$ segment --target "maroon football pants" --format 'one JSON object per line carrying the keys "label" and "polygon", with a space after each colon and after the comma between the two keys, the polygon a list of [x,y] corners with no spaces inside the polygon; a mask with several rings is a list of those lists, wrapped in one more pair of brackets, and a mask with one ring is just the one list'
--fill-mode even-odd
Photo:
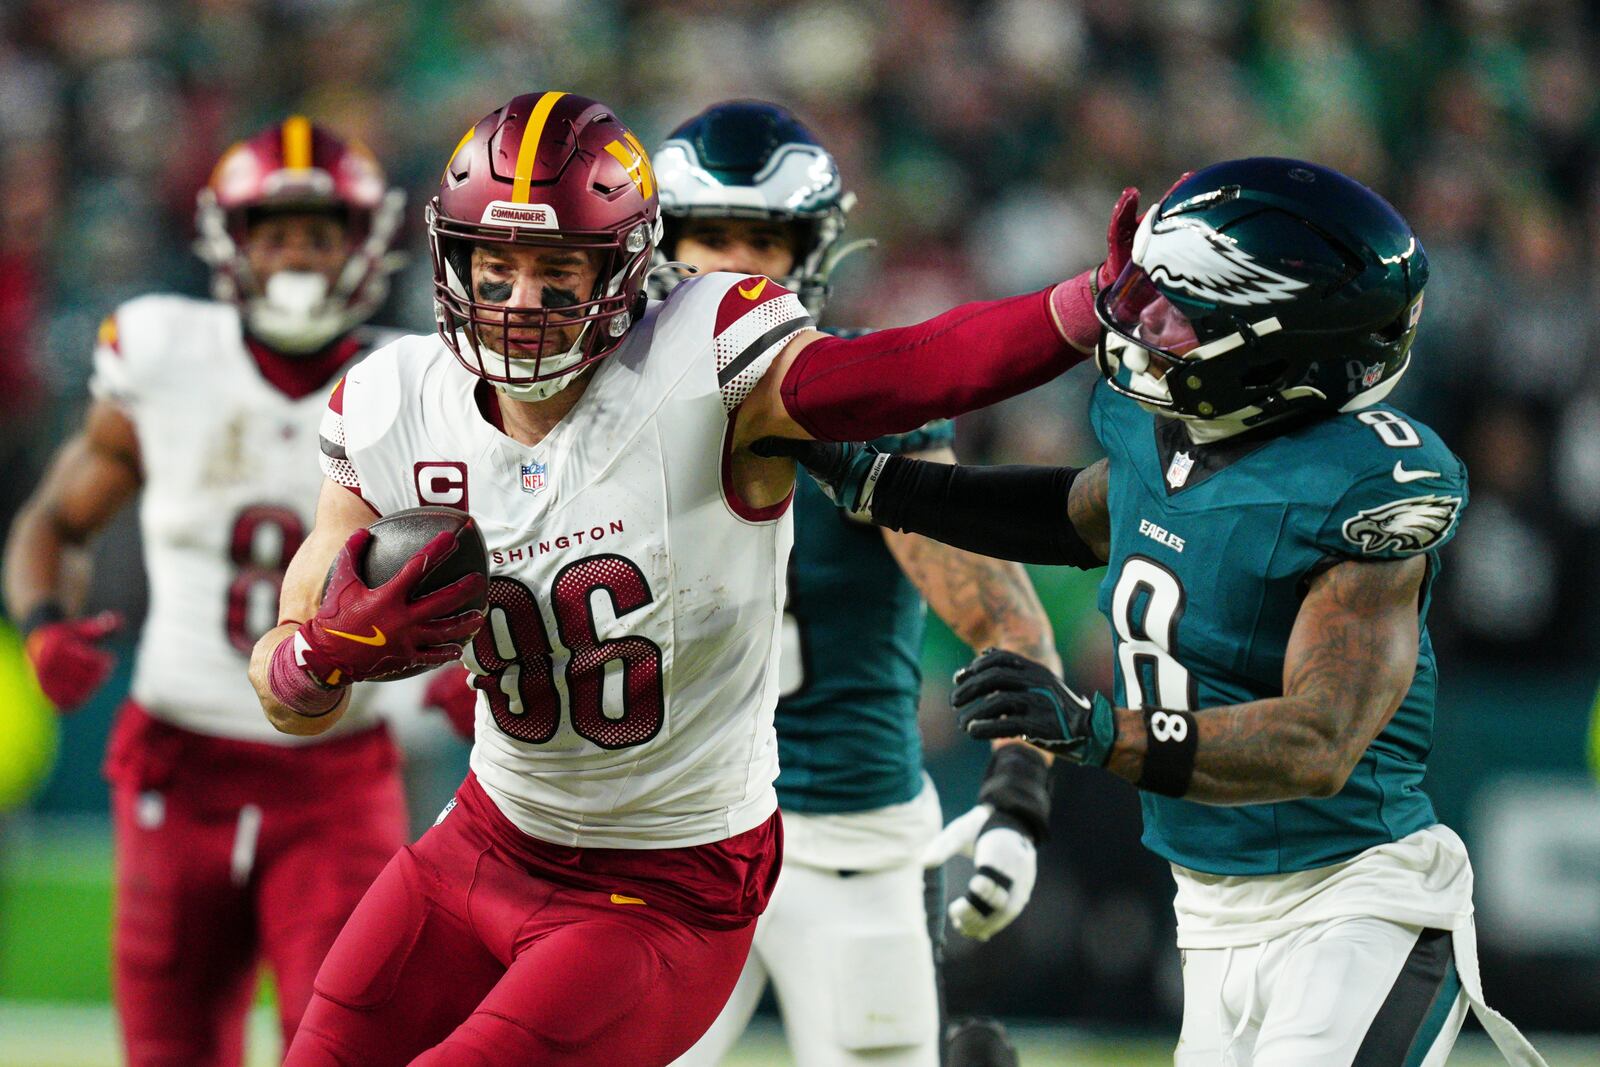
{"label": "maroon football pants", "polygon": [[453,1067],[669,1064],[707,1029],[731,993],[749,950],[755,923],[776,877],[782,835],[777,819],[726,841],[694,848],[651,850],[572,849],[539,842],[515,830],[470,776],[444,820],[392,860],[355,911],[318,974],[314,996],[285,1067]]}
{"label": "maroon football pants", "polygon": [[243,1029],[260,962],[267,963],[275,980],[284,1045],[287,1049],[308,1002],[316,970],[361,895],[409,835],[395,749],[384,727],[324,743],[290,748],[207,737],[165,725],[130,704],[122,710],[108,754],[116,841],[116,891],[113,945],[115,995],[129,1067],[237,1067],[243,1057]]}

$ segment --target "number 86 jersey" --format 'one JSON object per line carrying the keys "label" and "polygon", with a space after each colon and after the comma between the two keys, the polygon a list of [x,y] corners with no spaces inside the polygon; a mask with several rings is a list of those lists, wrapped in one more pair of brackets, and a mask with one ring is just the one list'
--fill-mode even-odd
{"label": "number 86 jersey", "polygon": [[775,809],[776,746],[772,723],[778,685],[775,652],[781,620],[783,571],[793,536],[786,502],[762,511],[740,502],[728,474],[732,413],[789,339],[811,323],[795,296],[767,280],[717,273],[686,282],[649,309],[618,350],[598,363],[582,399],[537,445],[523,445],[497,429],[496,396],[434,337],[410,337],[378,351],[351,371],[331,400],[323,431],[324,472],[383,513],[427,503],[461,507],[478,520],[490,553],[489,619],[464,656],[480,694],[471,764],[485,790],[514,825],[536,838],[558,844],[616,848],[682,847],[725,839],[763,823]]}

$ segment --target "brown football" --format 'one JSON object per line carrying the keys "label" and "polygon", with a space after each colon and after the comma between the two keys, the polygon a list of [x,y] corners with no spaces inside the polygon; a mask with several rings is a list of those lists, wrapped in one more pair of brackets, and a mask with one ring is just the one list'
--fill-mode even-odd
{"label": "brown football", "polygon": [[[370,528],[372,535],[364,560],[358,562],[359,574],[369,587],[376,588],[389,580],[436,535],[444,531],[461,531],[456,550],[442,561],[418,586],[417,594],[424,595],[442,588],[472,573],[484,574],[487,583],[487,550],[479,528],[469,515],[450,507],[423,506],[391,513],[375,521]],[[379,680],[385,681],[414,676],[434,668],[425,664]],[[487,593],[468,607],[487,609]],[[325,591],[333,573],[331,567],[323,586]]]}

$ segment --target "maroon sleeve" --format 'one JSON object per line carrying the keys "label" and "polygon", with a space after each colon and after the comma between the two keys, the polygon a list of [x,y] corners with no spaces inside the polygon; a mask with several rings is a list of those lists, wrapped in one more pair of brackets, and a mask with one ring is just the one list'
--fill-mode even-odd
{"label": "maroon sleeve", "polygon": [[1021,296],[960,306],[918,325],[875,332],[851,339],[825,337],[804,347],[785,375],[780,392],[788,414],[814,438],[831,441],[865,440],[913,430],[932,419],[953,416],[980,408],[1038,386],[1079,362],[1084,355],[1064,341],[1051,316],[1050,303],[1055,289]]}

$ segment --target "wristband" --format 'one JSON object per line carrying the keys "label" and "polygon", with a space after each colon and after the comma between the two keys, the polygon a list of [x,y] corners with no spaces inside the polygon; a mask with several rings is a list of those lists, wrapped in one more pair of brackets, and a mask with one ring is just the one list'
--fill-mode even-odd
{"label": "wristband", "polygon": [[35,606],[20,622],[20,631],[24,639],[42,626],[64,621],[68,616],[60,603],[53,599],[48,599]]}
{"label": "wristband", "polygon": [[1136,784],[1138,788],[1169,797],[1181,797],[1187,792],[1193,773],[1198,745],[1198,731],[1193,714],[1187,711],[1147,707],[1143,712],[1146,730],[1146,748],[1141,775]]}
{"label": "wristband", "polygon": [[990,805],[997,819],[1003,819],[1037,844],[1046,840],[1051,801],[1051,785],[1050,766],[1042,754],[1023,744],[1006,744],[993,750],[978,796],[979,802]]}
{"label": "wristband", "polygon": [[344,688],[330,689],[321,685],[296,663],[294,644],[299,638],[298,631],[278,644],[269,662],[268,685],[273,698],[293,712],[308,718],[319,717],[332,711],[342,699]]}

